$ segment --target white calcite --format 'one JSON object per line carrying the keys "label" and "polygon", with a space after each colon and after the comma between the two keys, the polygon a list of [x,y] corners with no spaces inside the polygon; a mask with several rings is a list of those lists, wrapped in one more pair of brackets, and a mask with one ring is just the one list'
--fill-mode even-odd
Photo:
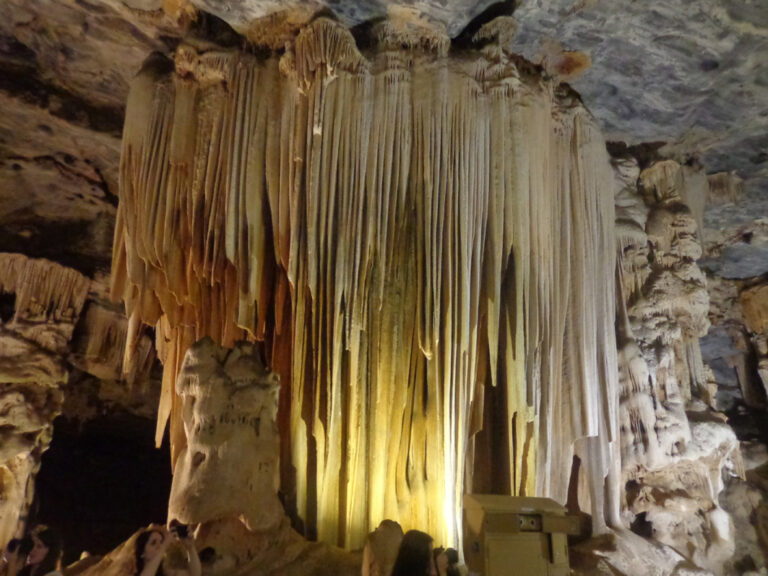
{"label": "white calcite", "polygon": [[[619,270],[622,287],[618,331],[620,382],[620,411],[623,477],[626,483],[625,517],[628,524],[679,552],[693,564],[721,575],[734,553],[735,532],[731,518],[718,503],[726,478],[744,476],[738,440],[723,416],[708,406],[714,403],[711,372],[704,366],[698,340],[708,329],[709,300],[704,276],[695,261],[702,255],[695,217],[684,199],[706,197],[705,180],[673,161],[662,161],[648,167],[634,183],[631,178],[618,178],[622,187],[617,196],[617,216],[621,223]],[[629,539],[616,549],[620,551],[610,562],[616,567],[625,562],[634,546]],[[625,574],[644,574],[641,566],[630,561],[620,571]],[[617,164],[621,174],[627,174],[626,161]],[[668,563],[659,573],[671,574],[673,565]],[[647,217],[637,204],[641,202],[648,208]]]}
{"label": "white calcite", "polygon": [[276,424],[279,384],[277,376],[266,370],[255,346],[242,345],[230,350],[220,348],[210,339],[204,339],[188,350],[178,377],[176,390],[182,404],[181,412],[186,436],[186,446],[180,449],[176,459],[169,505],[169,517],[187,524],[198,524],[225,518],[240,518],[250,530],[269,530],[277,528],[283,518],[282,506],[277,498],[279,440]]}

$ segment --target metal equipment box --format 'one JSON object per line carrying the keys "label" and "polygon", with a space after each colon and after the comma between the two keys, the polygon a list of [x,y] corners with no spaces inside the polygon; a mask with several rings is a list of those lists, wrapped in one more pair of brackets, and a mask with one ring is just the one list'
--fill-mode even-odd
{"label": "metal equipment box", "polygon": [[465,559],[471,573],[486,576],[568,576],[570,572],[568,553],[567,534],[579,534],[580,522],[578,517],[568,516],[564,507],[549,498],[519,497],[471,494],[464,496],[464,547]]}

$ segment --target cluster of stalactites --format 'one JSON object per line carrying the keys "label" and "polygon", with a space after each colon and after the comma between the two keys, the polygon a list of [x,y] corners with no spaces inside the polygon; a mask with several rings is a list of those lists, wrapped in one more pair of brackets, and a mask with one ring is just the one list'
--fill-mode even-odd
{"label": "cluster of stalactites", "polygon": [[90,301],[83,311],[79,326],[70,345],[71,352],[69,359],[76,367],[102,379],[116,381],[123,380],[131,390],[134,385],[146,386],[149,382],[150,373],[155,359],[155,353],[151,338],[145,334],[138,334],[138,340],[133,345],[132,363],[124,366],[125,349],[128,344],[128,322],[121,312],[94,301]]}
{"label": "cluster of stalactites", "polygon": [[[168,417],[175,455],[185,441],[173,384],[186,348],[205,335],[226,347],[243,338],[265,341],[270,367],[280,375],[283,388],[279,422],[283,443],[284,492],[296,494],[297,512],[322,540],[359,547],[365,534],[386,517],[429,531],[443,544],[458,541],[463,492],[473,490],[474,471],[506,461],[509,494],[545,494],[565,501],[574,453],[584,462],[596,528],[618,521],[617,361],[614,334],[614,186],[603,139],[579,102],[536,77],[524,76],[501,50],[488,49],[452,59],[439,41],[405,43],[400,57],[380,27],[381,49],[364,58],[346,29],[322,17],[303,29],[281,57],[259,59],[240,52],[196,52],[186,45],[178,48],[175,74],[149,63],[133,83],[128,102],[121,165],[121,191],[113,264],[113,296],[124,300],[134,330],[141,323],[158,326],[158,352],[166,367],[158,428],[161,435]],[[489,450],[476,450],[474,440],[490,410],[505,423],[505,439],[489,439]]]}
{"label": "cluster of stalactites", "polygon": [[90,285],[91,280],[74,270],[44,259],[32,259],[20,254],[0,253],[0,292],[15,294],[15,321],[43,322],[63,322],[74,323],[79,316],[85,302]]}

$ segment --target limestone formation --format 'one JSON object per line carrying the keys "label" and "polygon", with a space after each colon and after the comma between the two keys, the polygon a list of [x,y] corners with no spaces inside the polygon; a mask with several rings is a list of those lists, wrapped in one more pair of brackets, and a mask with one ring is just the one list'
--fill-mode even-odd
{"label": "limestone formation", "polygon": [[155,355],[152,339],[142,332],[131,336],[136,341],[131,345],[134,351],[132,362],[124,365],[125,349],[128,344],[128,322],[123,313],[114,309],[97,299],[88,301],[70,344],[68,359],[73,366],[104,381],[123,381],[129,388],[148,383]]}
{"label": "limestone formation", "polygon": [[[293,530],[277,496],[277,481],[279,446],[276,424],[279,385],[276,376],[264,368],[257,345],[240,342],[231,349],[222,348],[208,337],[192,346],[186,353],[177,382],[187,443],[179,452],[169,503],[169,518],[187,523],[197,548],[207,550],[203,563],[206,576],[286,575],[347,576],[360,575],[361,554],[350,554],[323,544],[310,543]],[[135,573],[134,552],[137,533],[85,573],[94,576],[128,576]],[[173,546],[167,553],[163,564],[166,570],[177,561]],[[183,561],[176,568],[185,569]]]}
{"label": "limestone formation", "polygon": [[[359,576],[361,571],[360,554],[345,552],[326,545],[308,542],[287,527],[268,533],[253,534],[236,518],[212,523],[200,529],[196,538],[197,548],[207,548],[209,552],[203,565],[203,575],[208,576],[251,576],[256,574],[266,576]],[[144,529],[141,529],[95,564],[80,572],[84,576],[135,576],[135,540]],[[166,566],[173,565],[174,569],[185,570],[184,562],[177,559],[183,555],[179,544],[172,544],[166,555],[167,561]]]}
{"label": "limestone formation", "polygon": [[[597,531],[619,524],[620,485],[625,485],[624,520],[652,526],[658,539],[681,549],[680,557],[648,549],[648,557],[687,569],[684,558],[718,570],[729,553],[729,525],[719,507],[720,474],[740,474],[735,438],[707,406],[763,416],[768,378],[768,332],[765,325],[768,228],[758,221],[728,234],[714,228],[765,213],[766,141],[766,13],[759,2],[704,0],[693,6],[672,2],[652,8],[624,0],[607,9],[593,0],[505,3],[426,0],[407,7],[376,2],[152,0],[6,0],[0,9],[0,158],[0,404],[6,412],[2,476],[2,541],[30,498],[29,483],[62,398],[86,378],[122,406],[149,396],[153,331],[165,371],[157,428],[160,439],[169,420],[177,482],[194,483],[192,446],[209,450],[185,425],[184,405],[198,394],[174,394],[186,350],[203,336],[228,346],[250,339],[280,378],[281,487],[294,517],[323,539],[356,548],[382,517],[431,531],[442,544],[457,540],[462,491],[488,489],[565,498],[569,485],[578,484],[581,509],[593,511]],[[558,79],[572,79],[612,140],[664,140],[678,162],[623,162],[614,208],[598,124]],[[103,301],[92,280],[108,266],[117,209],[118,170],[123,181],[116,235],[114,296],[126,301],[129,317]],[[754,482],[729,486],[750,502],[734,518],[765,518],[757,472],[750,470]],[[129,81],[149,53],[172,48],[174,63],[153,56],[132,90],[121,167],[117,158]],[[707,326],[707,298],[698,245],[709,240],[711,347],[697,343]],[[249,527],[230,517],[213,520],[206,530],[221,543]],[[483,10],[510,12],[516,13],[456,36]],[[737,549],[734,571],[747,571],[760,554]],[[516,48],[535,58],[550,79],[513,54]],[[646,549],[617,532],[618,549]],[[764,542],[765,524],[754,522],[755,542]],[[330,5],[339,22],[315,16]],[[584,463],[578,478],[568,478],[574,460]],[[282,531],[286,550],[304,549]],[[620,244],[615,287],[613,240]],[[236,26],[240,38],[205,10]],[[633,562],[615,562],[609,568],[626,572]],[[614,308],[618,310],[617,348],[613,342]],[[219,383],[201,396],[213,403]],[[252,551],[275,544],[265,535]]]}
{"label": "limestone formation", "polygon": [[[736,534],[734,555],[727,565],[731,574],[757,573],[765,567],[768,528],[766,469],[764,423],[766,406],[766,335],[764,321],[764,274],[766,270],[765,248],[768,228],[763,217],[723,230],[707,231],[712,238],[708,243],[704,265],[707,269],[711,304],[710,313],[713,328],[703,342],[706,360],[714,369],[718,385],[717,404],[730,415],[732,425],[742,443],[747,482],[730,481],[720,500],[733,519]],[[730,174],[718,174],[709,179],[719,187],[719,195],[739,194],[739,180]],[[728,199],[715,199],[722,203]]]}
{"label": "limestone formation", "polygon": [[34,478],[39,468],[42,453],[47,449],[52,437],[52,422],[62,407],[62,393],[60,388],[66,380],[66,372],[60,359],[0,325],[0,542],[5,542],[17,535],[24,526],[26,515],[34,494]]}
{"label": "limestone formation", "polygon": [[239,346],[233,350],[221,349],[210,339],[204,339],[193,346],[187,352],[178,377],[176,390],[182,404],[181,409],[187,445],[179,450],[169,504],[169,517],[187,524],[200,524],[224,518],[241,518],[249,530],[269,531],[278,528],[284,516],[282,506],[276,496],[279,482],[278,454],[279,444],[276,423],[279,385],[277,377],[266,370],[255,346]]}
{"label": "limestone formation", "polygon": [[383,576],[391,574],[393,568],[396,561],[400,545],[404,535],[402,528],[397,523],[390,520],[384,520],[376,529],[368,535],[363,551],[362,566],[362,576]]}
{"label": "limestone formation", "polygon": [[709,244],[705,264],[709,272],[713,305],[709,313],[716,325],[711,335],[709,356],[712,364],[718,367],[721,396],[724,407],[731,408],[738,402],[747,407],[762,410],[766,402],[766,383],[768,379],[768,325],[766,321],[766,286],[763,278],[766,268],[768,229],[765,219],[758,219],[749,224],[714,236]]}
{"label": "limestone formation", "polygon": [[[0,320],[0,544],[23,532],[27,520],[26,515],[34,497],[34,482],[43,454],[51,442],[54,418],[63,411],[69,376],[75,365],[116,381],[122,380],[122,354],[115,357],[113,350],[121,351],[126,341],[126,330],[114,330],[121,325],[114,317],[115,312],[97,311],[99,305],[89,297],[93,281],[77,271],[44,259],[32,259],[20,254],[0,253],[0,294],[4,304]],[[145,385],[155,356],[148,338],[138,335],[141,345],[132,365],[126,365],[130,383]],[[113,354],[103,354],[108,348]]]}
{"label": "limestone formation", "polygon": [[88,280],[76,272],[48,261],[29,259],[21,255],[0,253],[0,293],[14,302],[7,317],[0,320],[0,444],[0,504],[0,542],[6,542],[24,528],[25,517],[34,495],[34,478],[40,464],[41,457],[51,441],[53,419],[60,412],[63,398],[61,388],[67,378],[66,368],[60,356],[65,349],[87,295]]}
{"label": "limestone formation", "polygon": [[12,254],[0,253],[0,291],[14,296],[14,315],[7,324],[7,328],[17,333],[21,337],[36,343],[42,348],[59,353],[64,352],[71,337],[76,322],[84,305],[89,286],[89,280],[78,272],[49,261],[30,259],[20,254]]}
{"label": "limestone formation", "polygon": [[589,540],[572,547],[570,551],[572,574],[576,576],[611,575],[675,576],[713,576],[712,572],[695,566],[680,553],[673,549],[637,535],[628,530],[620,530],[613,533]]}
{"label": "limestone formation", "polygon": [[719,204],[738,202],[741,198],[743,194],[743,180],[736,174],[732,172],[719,172],[708,176],[709,193],[708,196],[708,204],[718,205]]}
{"label": "limestone formation", "polygon": [[377,49],[362,55],[346,28],[320,17],[301,30],[282,56],[259,59],[237,51],[179,46],[172,65],[152,58],[135,81],[129,99],[121,165],[121,191],[113,265],[113,295],[124,300],[131,324],[157,326],[165,373],[158,431],[169,417],[175,459],[185,441],[180,408],[172,388],[186,348],[205,335],[227,347],[246,336],[267,343],[267,364],[278,373],[287,398],[277,423],[291,444],[282,466],[294,465],[297,515],[324,540],[355,548],[384,517],[425,529],[446,545],[458,541],[462,494],[470,489],[474,470],[488,465],[474,451],[474,435],[483,429],[483,399],[496,385],[505,389],[506,438],[489,457],[509,461],[508,493],[545,494],[565,500],[574,451],[583,460],[596,531],[619,522],[617,395],[614,319],[613,179],[601,135],[573,93],[539,78],[538,73],[493,42],[458,59],[443,52],[448,41],[391,43],[392,26],[383,26]]}
{"label": "limestone formation", "polygon": [[719,495],[727,478],[744,476],[738,441],[721,414],[713,411],[715,391],[709,371],[703,364],[698,338],[707,332],[709,303],[705,277],[696,262],[701,255],[696,219],[684,199],[706,197],[706,192],[699,189],[703,181],[672,160],[658,162],[640,172],[630,157],[616,162],[620,190],[616,197],[619,252],[620,308],[618,328],[622,470],[626,485],[625,498],[627,521],[637,531],[671,547],[694,564],[720,573],[735,551],[731,517],[719,506]]}
{"label": "limestone formation", "polygon": [[[766,99],[765,64],[759,55],[768,51],[768,13],[764,4],[737,0],[701,0],[692,4],[676,0],[650,6],[629,0],[616,0],[608,5],[592,0],[551,0],[518,2],[514,15],[519,25],[512,49],[533,60],[550,37],[570,50],[590,53],[592,66],[572,84],[598,118],[609,140],[637,144],[645,142],[666,143],[666,148],[681,164],[698,157],[708,172],[735,171],[746,180],[746,193],[737,209],[751,219],[766,213],[765,184],[768,171],[766,140],[767,116],[763,114]],[[709,211],[714,218],[725,211],[717,206]]]}

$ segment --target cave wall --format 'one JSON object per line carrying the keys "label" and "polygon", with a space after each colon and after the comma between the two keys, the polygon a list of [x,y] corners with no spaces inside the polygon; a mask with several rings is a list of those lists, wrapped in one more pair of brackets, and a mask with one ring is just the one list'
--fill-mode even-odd
{"label": "cave wall", "polygon": [[[765,255],[766,231],[765,222],[759,213],[752,213],[749,219],[731,217],[728,226],[715,229],[712,219],[708,222],[706,252],[701,265],[706,269],[711,302],[710,315],[712,330],[702,342],[705,359],[712,366],[718,386],[716,400],[718,407],[728,415],[729,422],[742,444],[746,482],[730,482],[721,499],[734,520],[738,534],[732,565],[735,573],[761,569],[768,554],[767,521],[768,516],[767,465],[768,422],[765,417],[766,397],[764,378],[765,353],[764,310],[762,300],[767,270]],[[723,212],[739,210],[742,182],[735,174],[724,173],[710,177],[710,185],[719,192],[715,200],[723,205]]]}
{"label": "cave wall", "polygon": [[127,321],[120,312],[99,303],[96,295],[98,288],[91,279],[77,271],[48,260],[31,258],[18,254],[0,253],[0,291],[4,302],[0,330],[0,417],[3,433],[0,471],[2,475],[0,523],[0,543],[23,533],[35,495],[35,476],[40,468],[42,455],[49,447],[53,433],[53,421],[60,413],[84,421],[115,405],[132,410],[146,418],[155,415],[149,375],[155,358],[151,340],[145,335],[137,335],[137,352],[123,374],[123,352],[126,340]]}

